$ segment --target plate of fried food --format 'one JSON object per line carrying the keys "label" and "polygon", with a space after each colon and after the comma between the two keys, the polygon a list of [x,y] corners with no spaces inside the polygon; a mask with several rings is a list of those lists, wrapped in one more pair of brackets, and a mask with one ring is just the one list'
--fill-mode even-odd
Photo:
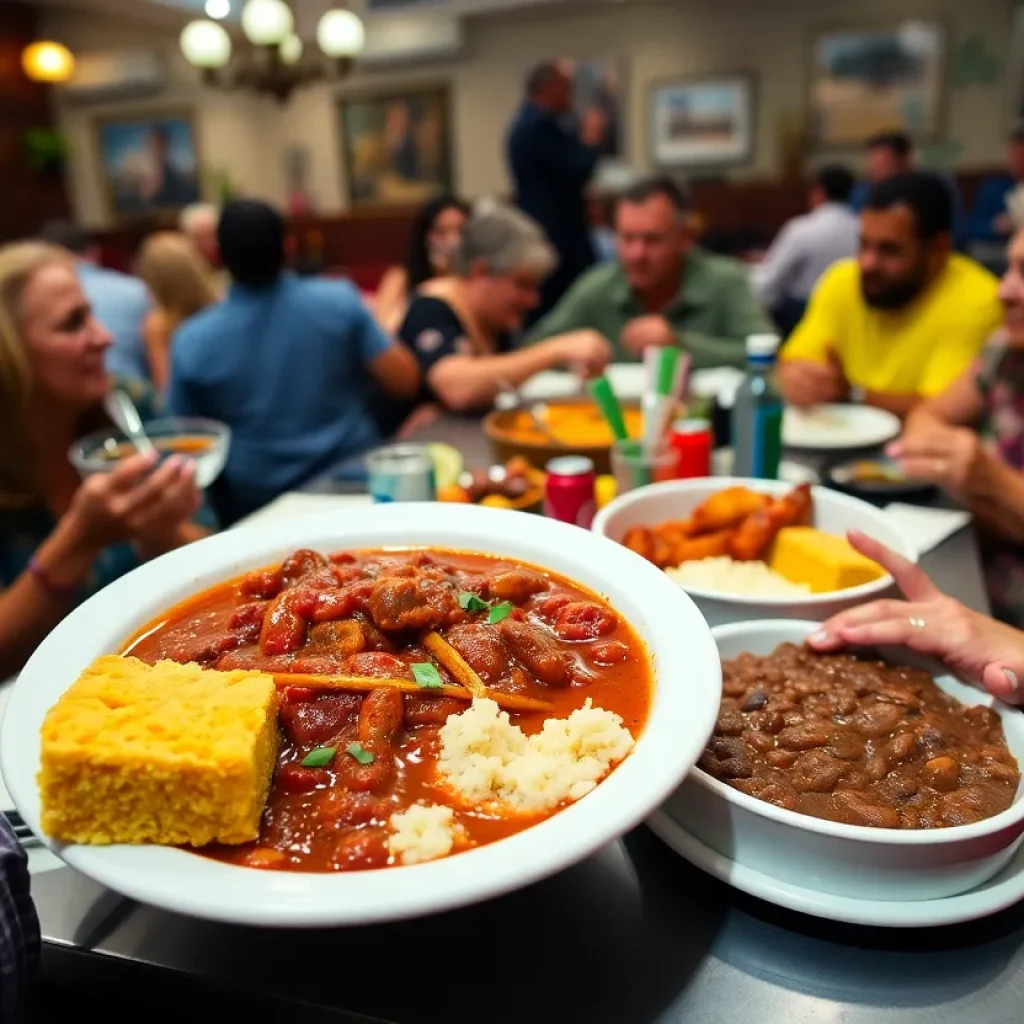
{"label": "plate of fried food", "polygon": [[593,530],[623,544],[663,570],[692,595],[713,624],[786,611],[791,617],[822,618],[889,590],[893,581],[883,569],[853,549],[846,538],[850,529],[866,533],[910,558],[917,558],[912,544],[874,506],[819,486],[736,478],[706,478],[654,484],[620,497],[599,512]]}

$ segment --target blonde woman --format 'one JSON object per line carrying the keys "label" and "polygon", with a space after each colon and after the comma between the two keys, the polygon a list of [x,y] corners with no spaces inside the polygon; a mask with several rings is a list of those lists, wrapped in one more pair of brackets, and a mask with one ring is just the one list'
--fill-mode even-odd
{"label": "blonde woman", "polygon": [[[104,356],[112,341],[109,332],[97,322],[79,283],[71,256],[64,250],[41,243],[20,243],[0,248],[0,458],[0,679],[17,671],[44,636],[76,603],[143,561],[204,535],[209,531],[192,521],[202,506],[192,462],[173,456],[159,465],[143,456],[127,457],[110,472],[80,480],[66,453],[75,440],[107,423],[102,403],[112,383],[104,370]],[[154,411],[144,392],[135,392],[143,418],[150,418]]]}
{"label": "blonde woman", "polygon": [[137,261],[137,273],[149,289],[155,304],[143,323],[143,338],[152,381],[157,390],[162,392],[167,385],[171,342],[174,332],[182,322],[218,301],[218,296],[209,280],[207,267],[191,241],[183,235],[172,232],[163,232],[151,236],[143,243]]}

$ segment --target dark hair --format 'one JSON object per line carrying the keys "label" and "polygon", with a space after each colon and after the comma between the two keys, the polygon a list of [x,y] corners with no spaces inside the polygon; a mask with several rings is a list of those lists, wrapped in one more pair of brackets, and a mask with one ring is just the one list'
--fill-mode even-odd
{"label": "dark hair", "polygon": [[44,224],[38,235],[39,240],[49,244],[59,246],[72,253],[80,256],[85,255],[93,243],[93,239],[85,229],[68,221],[58,220],[51,220]]}
{"label": "dark hair", "polygon": [[268,287],[278,278],[285,261],[284,235],[285,227],[283,218],[279,212],[264,202],[253,200],[236,200],[228,203],[223,209],[218,227],[218,242],[225,267],[238,283],[252,287]]}
{"label": "dark hair", "polygon": [[689,212],[692,208],[691,196],[687,187],[671,177],[665,175],[648,177],[636,183],[620,194],[619,202],[636,204],[643,203],[656,196],[664,196],[681,213]]}
{"label": "dark hair", "polygon": [[821,167],[816,176],[816,183],[822,190],[830,202],[844,203],[848,202],[855,185],[854,175],[844,166],[837,164],[831,164]]}
{"label": "dark hair", "polygon": [[897,175],[877,184],[870,190],[864,206],[866,210],[884,211],[901,204],[907,206],[914,214],[917,237],[926,243],[940,235],[951,233],[953,218],[952,196],[948,185],[934,173],[923,171],[913,171]]}
{"label": "dark hair", "polygon": [[423,205],[417,213],[412,225],[406,269],[410,291],[436,275],[430,263],[427,241],[427,237],[440,215],[450,209],[457,209],[468,217],[471,212],[468,204],[451,195],[444,195],[436,198]]}
{"label": "dark hair", "polygon": [[878,133],[870,137],[865,144],[865,149],[870,150],[882,148],[890,150],[894,155],[904,158],[909,158],[913,150],[913,144],[909,135],[903,132],[892,131]]}
{"label": "dark hair", "polygon": [[528,98],[532,98],[548,86],[551,81],[562,73],[556,61],[552,60],[546,60],[537,64],[528,72],[525,82],[525,93]]}

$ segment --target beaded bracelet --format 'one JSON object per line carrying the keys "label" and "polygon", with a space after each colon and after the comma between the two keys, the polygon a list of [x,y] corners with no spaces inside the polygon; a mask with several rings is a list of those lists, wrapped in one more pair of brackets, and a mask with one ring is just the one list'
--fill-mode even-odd
{"label": "beaded bracelet", "polygon": [[62,584],[54,580],[44,567],[40,565],[36,558],[31,557],[27,566],[28,570],[41,587],[52,595],[64,599],[72,598],[77,594],[77,587]]}

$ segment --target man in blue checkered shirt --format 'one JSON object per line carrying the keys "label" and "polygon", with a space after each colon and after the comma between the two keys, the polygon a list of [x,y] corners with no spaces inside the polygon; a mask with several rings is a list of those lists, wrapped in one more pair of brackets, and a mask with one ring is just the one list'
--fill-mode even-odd
{"label": "man in blue checkered shirt", "polygon": [[0,1023],[15,1024],[28,1019],[32,979],[38,962],[40,943],[39,924],[31,897],[27,854],[11,829],[5,816],[0,813]]}

